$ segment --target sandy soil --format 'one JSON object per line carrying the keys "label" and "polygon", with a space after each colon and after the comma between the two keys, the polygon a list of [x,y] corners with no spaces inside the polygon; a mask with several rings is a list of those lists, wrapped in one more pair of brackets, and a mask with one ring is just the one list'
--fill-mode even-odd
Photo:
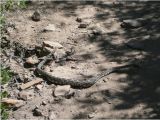
{"label": "sandy soil", "polygon": [[[7,22],[11,22],[15,24],[16,30],[10,30],[9,39],[17,41],[25,45],[41,45],[42,42],[48,40],[60,43],[67,49],[74,47],[76,52],[75,54],[80,57],[83,61],[68,61],[64,66],[60,66],[53,62],[49,67],[53,70],[52,74],[60,77],[81,79],[85,76],[91,76],[100,72],[104,69],[113,67],[138,61],[142,63],[141,68],[134,70],[127,70],[120,73],[114,73],[107,76],[98,81],[95,85],[87,89],[72,89],[76,95],[68,99],[60,97],[58,101],[53,95],[55,85],[44,83],[42,83],[43,87],[40,94],[36,92],[34,87],[24,90],[34,94],[33,99],[27,100],[25,105],[16,110],[12,110],[10,114],[10,119],[48,119],[51,113],[55,119],[84,119],[91,118],[95,119],[102,118],[160,118],[160,92],[156,92],[160,84],[159,80],[160,78],[160,59],[160,44],[159,40],[160,36],[160,30],[158,26],[159,25],[160,17],[158,13],[160,4],[155,2],[151,3],[143,2],[145,3],[136,3],[134,2],[117,4],[112,2],[66,2],[55,2],[33,2],[24,10],[20,10],[12,11],[6,14]],[[125,29],[120,26],[122,20],[129,19],[136,19],[138,18],[143,18],[148,20],[148,24],[136,29]],[[145,49],[141,50],[131,49],[127,47],[125,43],[129,43],[136,40],[136,43],[143,45]],[[54,24],[58,30],[50,32],[41,32],[48,24]],[[38,10],[41,16],[41,20],[37,22],[34,21],[30,18],[35,10]],[[34,116],[33,110],[36,106],[43,111],[43,116]],[[86,23],[89,25],[85,28],[78,28],[80,23],[76,21],[77,18],[82,18],[82,23]],[[92,34],[93,30],[100,30],[103,34],[95,36]],[[11,94],[16,94],[20,91],[16,89],[9,92]],[[42,105],[42,101],[46,101],[47,105]],[[23,69],[20,67],[16,67],[20,69]],[[16,97],[15,95],[10,97]]]}

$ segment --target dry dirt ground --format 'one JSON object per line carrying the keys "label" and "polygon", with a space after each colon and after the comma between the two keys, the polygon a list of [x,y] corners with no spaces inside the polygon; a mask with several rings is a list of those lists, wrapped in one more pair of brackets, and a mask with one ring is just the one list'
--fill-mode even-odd
{"label": "dry dirt ground", "polygon": [[[43,86],[42,91],[37,92],[34,86],[22,91],[25,91],[33,94],[32,98],[26,101],[25,105],[17,109],[13,109],[10,113],[10,119],[51,119],[51,117],[55,119],[84,119],[91,118],[89,119],[112,118],[160,118],[160,73],[160,14],[160,2],[135,2],[121,3],[119,4],[111,2],[93,2],[79,1],[73,2],[65,1],[57,2],[51,1],[49,2],[32,2],[25,10],[17,10],[6,13],[7,22],[15,23],[16,29],[10,29],[9,39],[11,40],[18,41],[25,45],[41,45],[42,42],[47,40],[57,42],[63,45],[67,49],[74,47],[76,55],[81,57],[82,61],[69,61],[64,65],[61,66],[53,62],[48,67],[48,69],[52,69],[52,73],[60,77],[79,78],[86,76],[90,76],[100,72],[104,69],[126,64],[139,61],[138,62],[142,63],[140,68],[135,70],[127,70],[120,73],[113,73],[99,80],[96,84],[89,88],[85,89],[72,89],[75,93],[75,95],[68,99],[64,97],[59,98],[53,96],[55,85],[46,83],[45,82],[41,83]],[[123,20],[130,19],[136,20],[134,19],[141,18],[145,19],[147,23],[141,27],[134,29],[125,29],[120,26]],[[12,66],[16,72],[23,72],[28,70],[28,68],[23,69],[13,60],[11,60]],[[37,22],[33,21],[31,17],[35,10],[38,10],[41,16],[41,20]],[[47,32],[41,32],[49,24],[55,24],[57,31]],[[143,50],[132,49],[126,46],[126,43],[132,43],[132,42],[141,47]],[[8,88],[12,98],[16,98],[16,96],[20,91],[17,89]],[[78,28],[80,23],[76,21],[77,18],[82,18],[82,23],[86,23],[89,25],[85,28]],[[36,107],[41,110],[42,115],[36,116],[33,111]],[[101,35],[94,35],[93,30],[101,31]],[[44,100],[47,104],[41,104]]]}

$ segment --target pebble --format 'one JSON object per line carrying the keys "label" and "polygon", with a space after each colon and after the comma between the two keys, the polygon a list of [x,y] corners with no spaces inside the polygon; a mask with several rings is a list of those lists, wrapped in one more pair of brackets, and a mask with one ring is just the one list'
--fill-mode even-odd
{"label": "pebble", "polygon": [[39,84],[37,86],[36,84],[36,89],[40,91],[42,91],[43,85]]}
{"label": "pebble", "polygon": [[40,13],[37,11],[35,11],[32,16],[32,18],[31,16],[32,20],[36,22],[40,21]]}
{"label": "pebble", "polygon": [[59,85],[55,88],[54,92],[54,96],[57,96],[55,97],[60,96],[64,96],[69,93],[71,86],[70,85],[66,85],[60,86]]}
{"label": "pebble", "polygon": [[45,31],[56,31],[56,28],[54,24],[47,24],[49,25],[45,27],[44,30]]}
{"label": "pebble", "polygon": [[56,115],[52,110],[49,114],[49,120],[55,120],[56,119]]}
{"label": "pebble", "polygon": [[43,115],[42,110],[38,109],[40,108],[35,108],[33,111],[34,116],[42,116]]}
{"label": "pebble", "polygon": [[89,25],[86,23],[82,23],[77,27],[80,28],[85,28]]}
{"label": "pebble", "polygon": [[30,56],[32,57],[28,57],[26,60],[26,63],[33,65],[38,63],[39,61],[37,57],[35,56]]}
{"label": "pebble", "polygon": [[103,82],[107,82],[107,80],[103,79]]}
{"label": "pebble", "polygon": [[77,18],[76,21],[78,22],[82,22],[82,19],[81,18]]}
{"label": "pebble", "polygon": [[32,99],[33,98],[33,94],[29,92],[21,91],[23,92],[19,92],[18,95],[19,98],[26,101]]}
{"label": "pebble", "polygon": [[88,114],[88,118],[90,119],[94,117],[95,115],[95,113],[90,113],[92,114]]}
{"label": "pebble", "polygon": [[68,92],[65,96],[65,98],[69,99],[75,95],[75,91],[72,89],[70,89],[69,94]]}
{"label": "pebble", "polygon": [[128,20],[123,20],[122,24],[121,22],[121,27],[124,28],[128,28],[132,29],[133,28],[137,28],[142,26],[142,23],[140,21],[136,20],[126,19]]}
{"label": "pebble", "polygon": [[60,49],[64,47],[60,44],[61,43],[50,41],[44,41],[43,44],[44,46],[56,49],[56,48]]}
{"label": "pebble", "polygon": [[48,103],[46,101],[42,101],[42,105],[46,105]]}

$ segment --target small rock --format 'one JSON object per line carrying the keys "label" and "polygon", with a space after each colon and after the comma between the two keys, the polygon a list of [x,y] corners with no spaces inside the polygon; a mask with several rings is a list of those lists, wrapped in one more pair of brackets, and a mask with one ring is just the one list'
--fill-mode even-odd
{"label": "small rock", "polygon": [[76,69],[76,66],[71,66],[72,69]]}
{"label": "small rock", "polygon": [[42,110],[38,109],[40,108],[35,108],[33,111],[34,116],[42,116],[43,114]]}
{"label": "small rock", "polygon": [[86,23],[82,23],[77,27],[80,28],[85,28],[89,25]]}
{"label": "small rock", "polygon": [[69,93],[71,85],[70,87],[70,85],[66,85],[60,86],[59,85],[55,88],[54,92],[54,96],[57,96],[55,97],[60,96],[64,96]]}
{"label": "small rock", "polygon": [[50,72],[53,72],[53,68],[50,68]]}
{"label": "small rock", "polygon": [[39,84],[37,86],[36,84],[36,89],[40,91],[42,91],[43,85]]}
{"label": "small rock", "polygon": [[69,99],[75,95],[75,91],[72,89],[70,89],[69,94],[68,92],[65,96],[65,98]]}
{"label": "small rock", "polygon": [[64,49],[57,49],[54,53],[54,57],[56,60],[57,61],[58,61],[66,56],[66,53]]}
{"label": "small rock", "polygon": [[53,99],[55,100],[51,103],[58,103],[63,101],[63,98],[61,96],[59,96]]}
{"label": "small rock", "polygon": [[47,31],[60,31],[60,29],[59,28],[55,28],[57,27],[53,24],[47,24],[49,25],[44,28],[45,33]]}
{"label": "small rock", "polygon": [[19,95],[19,98],[26,101],[27,100],[29,100],[33,98],[33,94],[29,93],[30,92],[21,91],[23,92],[19,92],[18,97]]}
{"label": "small rock", "polygon": [[56,116],[56,115],[52,110],[49,114],[49,120],[55,120]]}
{"label": "small rock", "polygon": [[1,102],[6,104],[15,106],[19,104],[22,105],[23,104],[24,106],[24,101],[22,100],[13,99],[9,98],[2,98]]}
{"label": "small rock", "polygon": [[95,115],[95,113],[90,113],[92,114],[88,114],[88,118],[90,119],[94,117]]}
{"label": "small rock", "polygon": [[102,62],[100,61],[95,61],[95,64],[100,64]]}
{"label": "small rock", "polygon": [[107,80],[105,79],[103,79],[103,82],[107,82]]}
{"label": "small rock", "polygon": [[23,101],[20,102],[14,105],[15,108],[19,108],[25,105],[25,102]]}
{"label": "small rock", "polygon": [[39,78],[36,78],[36,79],[26,83],[19,86],[20,89],[23,90],[33,86],[34,85],[38,84],[39,83],[43,82],[43,79]]}
{"label": "small rock", "polygon": [[61,43],[50,41],[44,41],[43,44],[44,46],[56,49],[56,48],[60,49],[64,47],[60,44]]}
{"label": "small rock", "polygon": [[77,18],[76,21],[78,22],[82,22],[82,19],[81,18]]}
{"label": "small rock", "polygon": [[36,21],[40,21],[40,13],[37,11],[35,11],[32,16],[32,18],[31,16],[32,20],[38,22]]}
{"label": "small rock", "polygon": [[42,101],[42,105],[46,105],[48,103],[46,101]]}
{"label": "small rock", "polygon": [[26,63],[33,65],[39,62],[38,58],[35,56],[30,56],[32,57],[28,57],[26,60]]}
{"label": "small rock", "polygon": [[122,24],[121,25],[122,28],[128,28],[132,29],[133,28],[137,28],[142,26],[142,23],[140,21],[136,20],[132,20],[128,19],[129,20],[123,20]]}

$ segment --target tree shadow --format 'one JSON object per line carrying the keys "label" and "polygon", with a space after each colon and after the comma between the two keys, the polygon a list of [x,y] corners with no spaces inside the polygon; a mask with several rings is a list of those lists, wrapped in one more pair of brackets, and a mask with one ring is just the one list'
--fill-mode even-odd
{"label": "tree shadow", "polygon": [[[113,94],[102,91],[97,91],[103,98],[107,97],[109,100],[113,100],[116,95],[117,100],[118,99],[122,101],[122,102],[114,106],[112,110],[123,110],[130,109],[139,104],[145,104],[145,109],[152,109],[148,112],[143,114],[132,114],[132,116],[128,116],[126,115],[117,117],[120,118],[160,118],[160,57],[160,2],[121,2],[118,4],[109,4],[103,1],[98,2],[94,1],[79,1],[75,2],[65,1],[54,1],[46,3],[48,4],[40,7],[46,10],[49,9],[57,9],[62,8],[63,14],[67,17],[73,16],[77,16],[75,11],[80,7],[84,7],[90,5],[100,9],[107,10],[114,12],[114,16],[120,24],[127,19],[137,20],[139,19],[145,21],[145,22],[141,27],[133,29],[120,28],[123,32],[116,31],[112,32],[108,32],[104,34],[90,36],[87,38],[90,43],[94,43],[94,42],[98,43],[101,52],[109,61],[113,61],[119,63],[123,63],[130,64],[134,63],[138,61],[141,66],[140,70],[135,72],[131,71],[124,71],[124,73],[127,73],[127,77],[123,80],[116,81],[118,82],[127,82],[128,86],[122,89],[126,92],[121,92],[117,91]],[[103,22],[104,27],[108,28],[107,20],[111,17],[109,12],[97,12],[94,17],[97,22]],[[101,104],[104,102],[109,102],[105,100],[107,99],[97,100],[89,97],[95,93],[91,93],[87,99],[76,101],[85,105],[91,105],[93,106]],[[132,43],[133,41],[137,44],[141,44],[144,48],[141,50],[133,49],[126,46],[126,44]],[[86,118],[89,111],[85,111],[87,112],[77,114],[72,118],[75,119]],[[120,37],[118,36],[123,36],[125,43],[121,43],[117,44],[116,43],[115,37]],[[88,58],[92,58],[92,56],[84,55],[83,57],[87,59]],[[137,54],[132,54],[133,52],[137,52]],[[108,118],[116,118],[112,116]],[[116,74],[121,74],[120,72]]]}
{"label": "tree shadow", "polygon": [[[111,61],[115,61],[119,63],[133,63],[137,61],[137,60],[141,62],[141,69],[135,73],[128,73],[128,76],[125,81],[118,81],[121,82],[128,82],[128,87],[122,89],[127,92],[117,92],[113,95],[119,97],[117,98],[123,101],[123,102],[119,104],[114,106],[113,110],[124,110],[132,108],[139,104],[145,104],[145,109],[151,109],[151,111],[143,114],[143,115],[137,113],[132,115],[131,118],[144,118],[142,117],[151,118],[160,118],[160,111],[159,107],[160,95],[160,80],[159,82],[160,76],[160,40],[159,42],[160,36],[160,21],[159,23],[160,17],[160,2],[126,2],[123,4],[115,5],[117,6],[105,4],[101,3],[97,4],[97,7],[113,10],[117,19],[121,22],[126,19],[130,19],[134,20],[141,19],[146,22],[140,28],[132,29],[124,29],[124,32],[122,34],[127,44],[134,41],[138,44],[144,45],[142,51],[137,50],[128,48],[126,44],[122,43],[118,45],[112,44],[114,36],[121,34],[119,32],[108,33],[104,35],[97,36],[93,36],[88,38],[91,43],[95,42],[99,43],[100,51],[103,51],[103,54]],[[95,16],[98,21],[102,21],[108,18],[103,14],[97,13]],[[137,55],[131,55],[130,53],[134,52],[137,51],[141,54],[143,52],[142,57],[135,59]],[[97,105],[102,103],[95,100],[92,105]],[[87,104],[90,100],[80,101]],[[124,116],[120,118],[127,118],[130,116]],[[123,57],[127,57],[127,60],[123,59]]]}
{"label": "tree shadow", "polygon": [[[109,61],[113,61],[119,63],[126,63],[130,64],[139,61],[141,64],[141,69],[136,72],[128,72],[126,77],[124,81],[118,81],[121,82],[127,82],[129,87],[123,88],[123,92],[117,92],[112,95],[119,99],[124,101],[114,106],[113,110],[124,110],[132,108],[139,104],[145,104],[145,108],[153,109],[151,111],[143,114],[134,114],[131,116],[123,115],[125,116],[119,116],[119,118],[160,118],[160,111],[159,107],[160,95],[159,89],[160,85],[160,80],[159,82],[160,77],[159,72],[160,74],[160,40],[159,42],[160,34],[160,3],[158,2],[121,2],[117,4],[109,4],[105,2],[100,1],[100,2],[93,1],[87,2],[89,1],[69,2],[67,1],[63,2],[55,1],[51,3],[53,3],[56,8],[60,7],[63,11],[63,13],[66,17],[73,16],[77,16],[76,12],[75,12],[78,7],[84,7],[87,5],[91,5],[100,9],[108,10],[115,13],[113,17],[121,24],[125,19],[140,20],[145,21],[141,27],[133,29],[127,28],[121,28],[122,32],[116,31],[112,32],[108,32],[104,34],[91,36],[87,38],[91,43],[97,42],[100,49],[98,50],[103,52],[102,53]],[[103,22],[105,27],[108,28],[106,21],[111,17],[109,12],[97,12],[94,17],[96,21]],[[107,101],[104,100],[100,101],[93,99],[88,98],[87,100],[77,101],[86,105],[97,105]],[[131,49],[125,45],[133,42],[133,40],[136,44],[140,44],[143,46],[143,50]],[[115,37],[119,36],[123,36],[125,43],[114,44],[116,43]],[[86,118],[87,110],[86,113],[80,113],[80,115],[76,115],[72,118]],[[139,54],[131,54],[136,51]],[[105,93],[101,91],[97,91],[103,94]],[[109,117],[113,119],[113,116]]]}

